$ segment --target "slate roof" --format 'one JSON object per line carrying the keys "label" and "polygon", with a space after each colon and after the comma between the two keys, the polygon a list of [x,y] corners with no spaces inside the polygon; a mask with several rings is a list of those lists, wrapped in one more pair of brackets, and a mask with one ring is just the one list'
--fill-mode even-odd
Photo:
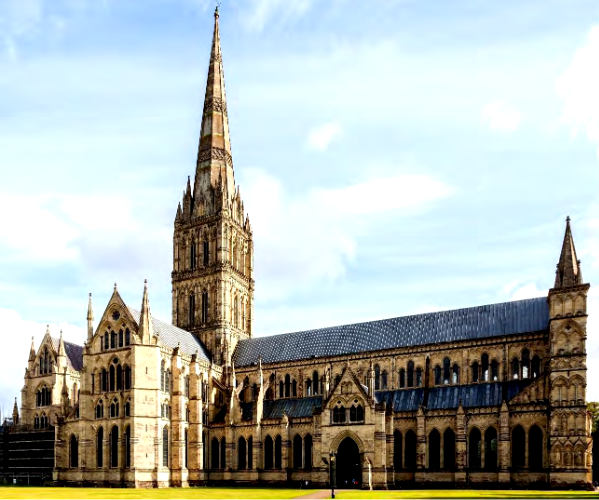
{"label": "slate roof", "polygon": [[397,412],[404,411],[417,411],[423,401],[424,389],[420,388],[415,389],[405,389],[393,391],[379,391],[375,392],[375,398],[379,403],[384,401],[387,405],[392,405],[393,411]]}
{"label": "slate roof", "polygon": [[241,340],[238,344],[234,354],[235,366],[248,366],[257,363],[261,355],[263,363],[272,363],[373,351],[393,348],[432,344],[533,332],[547,330],[549,318],[547,301],[545,297],[453,310],[422,314],[354,324]]}
{"label": "slate roof", "polygon": [[[81,371],[83,367],[83,346],[82,346],[63,340],[64,345],[67,358],[67,362],[70,368],[77,371]],[[53,348],[57,354],[59,350],[60,339],[55,337],[51,337]]]}
{"label": "slate roof", "polygon": [[315,396],[311,397],[292,399],[265,400],[263,404],[263,419],[275,419],[282,418],[285,413],[289,418],[298,417],[307,417],[312,416],[314,408],[322,408],[322,396]]}
{"label": "slate roof", "polygon": [[[463,408],[478,407],[496,407],[502,404],[504,390],[506,395],[506,400],[509,401],[530,384],[533,380],[514,380],[500,383],[482,383],[466,385],[433,387],[428,391],[427,409],[457,409],[461,400]],[[392,405],[394,411],[416,411],[424,400],[424,388],[404,389],[392,391],[377,391],[375,395],[377,401]]]}
{"label": "slate roof", "polygon": [[[198,361],[202,360],[210,362],[210,354],[204,345],[194,334],[164,322],[152,316],[152,324],[154,332],[158,334],[160,344],[174,349],[179,343],[181,352],[188,355],[198,354]],[[140,311],[139,310],[128,307],[130,313],[138,324],[140,319]]]}

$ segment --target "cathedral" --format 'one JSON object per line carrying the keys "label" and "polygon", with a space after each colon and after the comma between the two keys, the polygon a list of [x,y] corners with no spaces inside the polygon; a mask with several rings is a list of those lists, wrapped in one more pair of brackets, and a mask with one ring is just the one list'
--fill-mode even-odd
{"label": "cathedral", "polygon": [[86,337],[79,346],[47,332],[39,345],[31,344],[19,409],[15,403],[12,434],[50,432],[51,479],[58,485],[157,487],[227,484],[263,484],[326,486],[333,482],[339,488],[475,487],[479,486],[588,488],[591,483],[591,423],[586,404],[586,364],[587,284],[583,279],[568,218],[552,287],[544,297],[269,336],[256,336],[254,329],[254,248],[252,227],[234,177],[217,8],[215,16],[196,167],[174,216],[171,323],[152,317],[147,282],[140,303],[126,304],[116,287],[96,323],[90,293]]}

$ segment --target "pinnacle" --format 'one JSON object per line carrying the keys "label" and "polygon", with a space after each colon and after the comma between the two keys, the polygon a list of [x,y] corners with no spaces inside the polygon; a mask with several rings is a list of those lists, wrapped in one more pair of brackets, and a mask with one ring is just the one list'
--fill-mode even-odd
{"label": "pinnacle", "polygon": [[572,234],[569,215],[566,219],[566,227],[560,256],[556,271],[556,278],[554,288],[563,288],[578,285],[583,283],[580,264],[580,261],[577,257]]}

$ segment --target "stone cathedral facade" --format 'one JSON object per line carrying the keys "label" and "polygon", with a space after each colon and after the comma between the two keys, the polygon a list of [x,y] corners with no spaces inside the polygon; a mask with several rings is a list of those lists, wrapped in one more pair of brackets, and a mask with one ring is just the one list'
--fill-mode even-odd
{"label": "stone cathedral facade", "polygon": [[234,178],[218,21],[216,10],[195,177],[189,179],[174,220],[172,288],[172,325],[151,316],[147,282],[139,310],[124,301],[116,287],[97,323],[89,297],[87,338],[78,346],[46,333],[38,348],[32,343],[15,424],[34,430],[55,427],[54,480],[59,484],[159,487],[231,483],[328,485],[331,463],[337,487],[385,488],[453,484],[465,487],[493,483],[509,486],[587,487],[591,482],[591,425],[586,406],[586,337],[588,285],[583,280],[568,219],[553,285],[546,297],[263,337],[254,335],[253,232]]}

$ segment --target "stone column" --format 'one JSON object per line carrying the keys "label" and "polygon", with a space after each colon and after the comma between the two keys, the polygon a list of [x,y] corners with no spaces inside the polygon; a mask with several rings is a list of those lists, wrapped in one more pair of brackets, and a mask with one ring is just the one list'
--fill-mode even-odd
{"label": "stone column", "polygon": [[510,443],[509,420],[509,411],[506,403],[504,400],[500,408],[499,420],[498,452],[498,462],[499,467],[498,482],[509,484],[510,480],[510,474],[509,470],[511,449]]}
{"label": "stone column", "polygon": [[455,428],[456,432],[456,464],[455,483],[465,483],[467,479],[467,450],[466,427],[466,418],[464,410],[460,401],[460,403],[456,413],[456,424]]}

